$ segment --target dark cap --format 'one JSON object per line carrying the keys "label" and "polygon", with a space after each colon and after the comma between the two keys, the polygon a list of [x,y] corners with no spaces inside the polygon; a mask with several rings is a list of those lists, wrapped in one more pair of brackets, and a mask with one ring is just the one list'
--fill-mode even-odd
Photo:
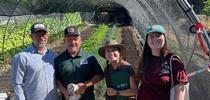
{"label": "dark cap", "polygon": [[40,23],[36,23],[32,25],[31,28],[31,33],[35,33],[39,31],[46,31],[47,32],[48,31],[46,26],[44,24]]}
{"label": "dark cap", "polygon": [[66,28],[65,28],[64,32],[64,36],[75,35],[79,36],[80,34],[80,33],[77,27],[75,26],[70,26]]}

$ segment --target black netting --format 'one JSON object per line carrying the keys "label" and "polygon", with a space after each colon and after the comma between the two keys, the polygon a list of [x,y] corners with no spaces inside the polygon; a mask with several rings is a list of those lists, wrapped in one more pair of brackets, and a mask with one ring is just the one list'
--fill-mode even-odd
{"label": "black netting", "polygon": [[[97,24],[101,23],[114,24],[126,25],[130,25],[136,28],[143,39],[139,41],[144,43],[144,41],[146,28],[150,25],[156,24],[160,24],[164,26],[167,31],[168,43],[173,50],[182,58],[186,67],[188,73],[196,69],[200,69],[206,65],[207,56],[204,55],[199,44],[197,44],[197,40],[196,35],[191,34],[189,31],[189,27],[193,24],[182,10],[178,4],[176,0],[0,0],[0,38],[1,42],[0,47],[0,56],[1,63],[5,63],[5,59],[9,59],[6,53],[14,54],[18,52],[23,48],[28,45],[31,41],[29,35],[30,26],[35,22],[43,22],[48,25],[52,37],[62,37],[62,31],[66,26],[73,25],[91,24],[93,23]],[[210,91],[207,87],[210,83],[207,77],[210,75],[206,72],[192,77],[190,80],[192,84],[190,90],[192,100],[196,100],[198,97],[202,100],[208,100],[209,98]],[[19,40],[18,44],[13,42],[14,38],[15,39]],[[19,34],[19,36],[15,36],[14,34]],[[108,12],[109,16],[106,16]],[[54,41],[53,39],[50,41]],[[14,49],[19,48],[21,49]]]}

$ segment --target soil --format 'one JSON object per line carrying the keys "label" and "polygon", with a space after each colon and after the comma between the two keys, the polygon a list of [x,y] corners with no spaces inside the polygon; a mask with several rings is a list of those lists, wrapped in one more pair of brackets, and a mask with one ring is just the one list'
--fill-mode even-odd
{"label": "soil", "polygon": [[122,42],[121,40],[122,44],[126,45],[125,46],[127,51],[126,54],[125,58],[132,66],[133,64],[133,66],[136,73],[137,69],[140,59],[142,51],[142,46],[138,38],[137,39],[138,32],[135,32],[133,27],[129,26],[125,27],[122,27],[121,38],[122,36]]}

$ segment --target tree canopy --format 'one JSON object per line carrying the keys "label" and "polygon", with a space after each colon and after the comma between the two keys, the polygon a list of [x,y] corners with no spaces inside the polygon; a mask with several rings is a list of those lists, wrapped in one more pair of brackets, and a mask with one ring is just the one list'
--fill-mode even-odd
{"label": "tree canopy", "polygon": [[210,0],[208,0],[205,2],[205,6],[202,12],[204,14],[210,16]]}

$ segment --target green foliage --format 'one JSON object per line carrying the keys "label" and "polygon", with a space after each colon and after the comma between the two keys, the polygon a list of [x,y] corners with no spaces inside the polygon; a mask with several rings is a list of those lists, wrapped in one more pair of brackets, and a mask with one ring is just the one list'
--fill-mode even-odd
{"label": "green foliage", "polygon": [[94,94],[96,95],[96,100],[104,100],[104,96],[106,92],[106,87],[105,80],[101,80],[103,81],[98,82],[95,86]]}
{"label": "green foliage", "polygon": [[87,40],[83,41],[83,43],[81,47],[87,52],[89,52],[95,55],[96,55],[97,59],[98,59],[100,64],[103,65],[105,64],[105,60],[101,57],[98,55],[98,47],[99,49],[101,45],[105,38],[105,35],[108,30],[109,29],[107,25],[99,25],[99,26],[92,34]]}
{"label": "green foliage", "polygon": [[85,49],[83,50],[89,51],[87,52],[92,51],[92,49],[96,48],[97,45],[100,45],[103,40],[104,40],[106,32],[107,32],[108,28],[108,26],[104,25],[99,25],[99,27],[94,31],[89,39],[84,41],[82,47],[83,48]]}
{"label": "green foliage", "polygon": [[[105,59],[104,59],[98,55],[98,51],[97,53],[99,47],[100,47],[102,42],[103,42],[105,38],[105,34],[107,33],[108,29],[109,29],[107,25],[99,25],[99,26],[92,34],[88,39],[83,42],[82,47],[84,50],[93,54],[96,56],[100,64],[100,65],[104,66],[105,64]],[[97,84],[96,84],[94,92],[95,92],[96,98],[98,100],[100,99],[98,98],[103,98],[106,88],[105,90],[106,85],[105,87],[105,83],[106,82],[102,81],[100,82]]]}
{"label": "green foliage", "polygon": [[[98,50],[101,46],[101,45],[105,39],[116,39],[117,33],[119,33],[119,29],[116,25],[112,26],[114,27],[108,28],[108,26],[104,25],[100,25],[93,33],[91,37],[88,40],[84,41],[84,44],[82,46],[84,49],[96,55],[97,58],[100,64],[104,68],[106,63],[105,62],[106,60],[98,55]],[[97,84],[96,84],[94,92],[96,96],[96,99],[99,100],[104,99],[104,96],[106,92],[106,85],[104,80],[102,81],[101,81]]]}
{"label": "green foliage", "polygon": [[116,39],[116,34],[117,34],[119,29],[118,28],[115,24],[112,28],[111,26],[111,29],[107,32],[106,37],[106,39]]}
{"label": "green foliage", "polygon": [[8,27],[2,26],[0,26],[0,37],[2,41],[1,40],[0,49],[0,60],[3,61],[5,59],[7,59],[14,55],[15,53],[20,51],[23,46],[24,48],[24,46],[29,44],[31,41],[30,37],[28,33],[28,32],[25,31],[25,27],[27,31],[28,30],[30,29],[29,23],[27,26],[23,26],[25,25],[23,23],[19,23],[19,25],[15,25],[15,24],[8,25]]}
{"label": "green foliage", "polygon": [[77,25],[82,26],[83,23],[81,19],[80,14],[80,13],[75,12],[77,13],[69,13],[57,15],[43,16],[35,16],[35,18],[32,18],[27,21],[24,20],[24,18],[17,20],[12,20],[7,24],[0,24],[0,41],[1,39],[0,48],[0,65],[2,65],[6,62],[10,62],[7,60],[10,60],[13,55],[21,51],[24,48],[29,45],[32,41],[30,37],[30,29],[32,24],[36,22],[41,22],[48,26],[49,32],[49,42],[52,42],[59,38],[63,36],[63,29],[68,26],[71,25]]}
{"label": "green foliage", "polygon": [[110,28],[106,25],[102,24],[103,25],[99,25],[99,26],[92,34],[88,39],[83,42],[82,47],[85,51],[89,52],[96,55],[97,59],[99,59],[100,62],[98,62],[102,65],[106,64],[105,63],[105,62],[104,58],[100,57],[98,54],[98,47],[99,49],[102,45],[104,41],[104,40],[109,39],[116,39],[117,33],[119,32],[119,28],[114,25],[114,26]]}
{"label": "green foliage", "polygon": [[202,13],[208,16],[210,16],[210,0],[207,0],[203,10]]}

